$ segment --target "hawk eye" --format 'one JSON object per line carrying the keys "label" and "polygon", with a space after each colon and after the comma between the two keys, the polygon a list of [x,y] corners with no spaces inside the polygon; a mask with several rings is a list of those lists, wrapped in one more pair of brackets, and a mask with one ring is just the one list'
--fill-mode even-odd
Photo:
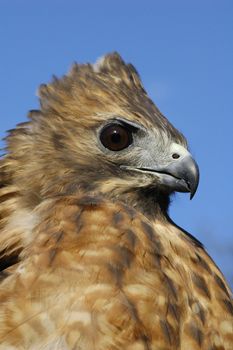
{"label": "hawk eye", "polygon": [[100,140],[103,145],[108,149],[112,151],[120,151],[126,148],[131,144],[133,140],[132,136],[132,132],[125,126],[118,124],[112,124],[103,128],[100,135]]}

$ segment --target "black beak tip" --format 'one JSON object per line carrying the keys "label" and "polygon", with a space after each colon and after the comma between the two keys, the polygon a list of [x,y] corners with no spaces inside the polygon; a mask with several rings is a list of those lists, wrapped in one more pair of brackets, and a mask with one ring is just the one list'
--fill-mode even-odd
{"label": "black beak tip", "polygon": [[192,200],[194,196],[196,191],[194,192],[190,192],[190,200]]}
{"label": "black beak tip", "polygon": [[189,181],[190,195],[190,199],[191,201],[194,196],[197,190],[199,182],[199,170],[198,166],[194,160],[195,169],[196,170],[192,172],[191,181]]}

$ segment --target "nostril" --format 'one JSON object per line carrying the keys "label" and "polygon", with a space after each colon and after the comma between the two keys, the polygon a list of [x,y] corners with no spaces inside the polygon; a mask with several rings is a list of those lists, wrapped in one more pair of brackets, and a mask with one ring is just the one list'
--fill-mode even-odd
{"label": "nostril", "polygon": [[177,159],[181,156],[179,154],[175,153],[173,154],[172,155],[173,160],[174,159]]}

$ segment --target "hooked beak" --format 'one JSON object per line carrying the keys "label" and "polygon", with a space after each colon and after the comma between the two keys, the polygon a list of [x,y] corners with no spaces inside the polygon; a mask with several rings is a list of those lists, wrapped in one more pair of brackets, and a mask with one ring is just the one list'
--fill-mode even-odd
{"label": "hooked beak", "polygon": [[153,166],[136,168],[128,167],[124,167],[130,170],[134,170],[140,172],[149,173],[155,175],[158,180],[161,187],[164,187],[170,191],[186,192],[190,192],[190,199],[192,199],[197,189],[199,182],[199,169],[197,164],[189,152],[186,150],[185,154],[177,159],[173,159],[170,163],[165,166]]}
{"label": "hooked beak", "polygon": [[140,170],[152,173],[156,173],[157,177],[159,178],[160,184],[174,191],[183,192],[190,192],[190,199],[192,199],[197,189],[199,182],[199,169],[197,164],[190,154],[181,159],[172,163],[165,167],[159,167],[150,169],[142,168]]}

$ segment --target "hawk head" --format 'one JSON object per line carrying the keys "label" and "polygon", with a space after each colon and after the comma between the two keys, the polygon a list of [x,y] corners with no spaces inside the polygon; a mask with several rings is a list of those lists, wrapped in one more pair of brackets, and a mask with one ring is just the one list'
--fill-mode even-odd
{"label": "hawk head", "polygon": [[105,56],[95,64],[74,64],[69,74],[60,79],[54,78],[51,84],[40,86],[39,93],[41,106],[40,111],[30,111],[30,121],[20,125],[8,135],[8,154],[5,161],[8,181],[16,185],[27,206],[33,206],[48,197],[64,194],[72,194],[82,191],[100,194],[112,199],[120,200],[140,209],[146,214],[166,213],[170,194],[175,191],[190,192],[192,197],[197,189],[199,174],[197,166],[187,149],[187,143],[183,135],[171,125],[149,98],[143,87],[138,74],[133,66],[125,63],[116,52]]}

